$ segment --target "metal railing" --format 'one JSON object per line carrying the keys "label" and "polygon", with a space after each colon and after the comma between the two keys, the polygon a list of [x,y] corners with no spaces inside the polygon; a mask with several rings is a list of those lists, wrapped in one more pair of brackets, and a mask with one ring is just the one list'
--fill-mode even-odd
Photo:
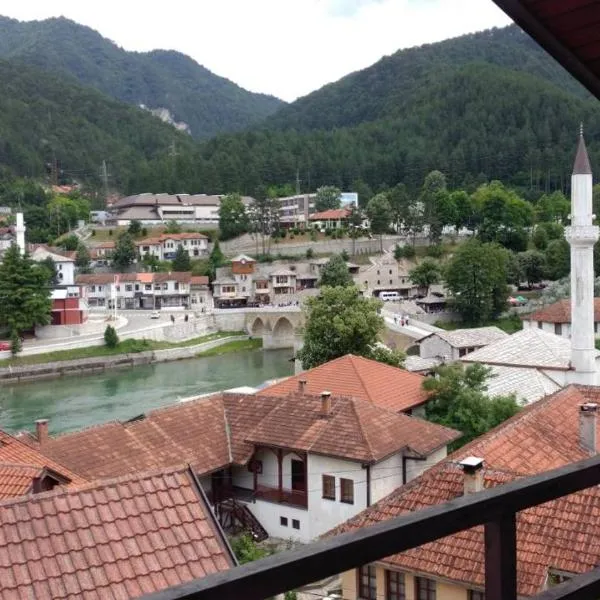
{"label": "metal railing", "polygon": [[[397,517],[367,528],[316,542],[294,551],[274,555],[267,558],[146,596],[145,600],[264,600],[278,594],[361,566],[479,525],[485,525],[485,600],[517,600],[516,513],[523,510],[600,484],[600,457],[595,457],[528,478],[520,479],[479,493],[457,498],[447,503]],[[537,595],[536,600],[597,600],[600,596],[600,568]]]}

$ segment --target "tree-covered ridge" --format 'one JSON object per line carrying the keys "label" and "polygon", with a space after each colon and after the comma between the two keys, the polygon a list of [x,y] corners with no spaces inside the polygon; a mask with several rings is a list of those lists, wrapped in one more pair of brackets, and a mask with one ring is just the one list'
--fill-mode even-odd
{"label": "tree-covered ridge", "polygon": [[284,102],[271,96],[248,92],[227,79],[217,76],[185,55],[174,51],[156,51],[144,53],[127,52],[93,30],[63,18],[55,18],[42,21],[22,22],[0,16],[0,58],[15,59],[57,74],[74,76],[80,83],[92,86],[112,97],[134,105],[144,104],[151,108],[168,108],[176,120],[188,123],[194,136],[198,138],[206,138],[223,132],[243,129],[262,120],[282,106]]}
{"label": "tree-covered ridge", "polygon": [[175,143],[181,151],[192,152],[193,140],[143,111],[111,99],[96,91],[22,64],[0,60],[0,80],[3,84],[0,96],[0,166],[8,167],[16,174],[39,178],[46,175],[45,166],[56,158],[61,169],[80,181],[98,181],[102,160],[109,160],[111,186],[125,190],[135,187],[138,174],[147,170],[150,161],[161,161],[160,157],[167,157],[171,144]]}
{"label": "tree-covered ridge", "polygon": [[571,76],[528,36],[515,25],[504,28],[497,28],[444,41],[399,51],[392,55],[383,58],[368,68],[351,74],[310,94],[283,108],[268,120],[269,125],[279,128],[305,130],[352,126],[367,122],[404,116],[412,105],[412,97],[441,79],[445,79],[472,63],[484,63],[544,79],[580,97],[589,97],[587,93]]}

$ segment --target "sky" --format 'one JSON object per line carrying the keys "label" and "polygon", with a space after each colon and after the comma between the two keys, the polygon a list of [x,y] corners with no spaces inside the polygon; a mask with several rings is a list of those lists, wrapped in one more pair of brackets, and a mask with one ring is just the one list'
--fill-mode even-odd
{"label": "sky", "polygon": [[51,0],[0,0],[0,14],[21,20],[34,20],[63,16],[93,28],[127,50],[173,49],[185,53],[213,72],[229,79],[251,91],[271,94],[290,102],[350,73],[366,67],[397,50],[510,23],[509,19],[489,0],[172,0],[160,2],[153,0]]}

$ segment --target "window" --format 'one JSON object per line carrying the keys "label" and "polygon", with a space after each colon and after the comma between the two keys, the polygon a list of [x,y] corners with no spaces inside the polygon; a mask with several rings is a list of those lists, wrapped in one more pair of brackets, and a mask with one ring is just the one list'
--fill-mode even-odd
{"label": "window", "polygon": [[296,519],[292,519],[292,527],[295,529],[299,530],[300,528],[300,521]]}
{"label": "window", "polygon": [[350,504],[354,504],[354,484],[353,480],[341,478],[340,479],[341,496],[340,498],[341,502]]}
{"label": "window", "polygon": [[140,286],[139,284],[135,284],[135,291],[139,291],[140,290]]}
{"label": "window", "polygon": [[386,571],[386,600],[406,600],[405,579],[404,574],[396,571]]}
{"label": "window", "polygon": [[467,349],[463,348],[460,348],[459,351],[459,357],[462,357],[466,355],[467,353]]}
{"label": "window", "polygon": [[393,282],[390,278],[389,283],[391,285],[393,285]]}
{"label": "window", "polygon": [[125,291],[129,292],[133,291],[133,286],[130,284],[126,284],[125,287]]}
{"label": "window", "polygon": [[468,593],[468,600],[485,600],[485,596],[484,592],[479,591],[469,590]]}
{"label": "window", "polygon": [[286,527],[288,526],[288,518],[286,517],[281,516],[280,519],[280,525]]}
{"label": "window", "polygon": [[419,577],[415,577],[416,596],[415,600],[436,600],[436,585],[435,581],[425,578]]}
{"label": "window", "polygon": [[177,282],[174,283],[174,288],[175,290],[179,290],[179,283]]}
{"label": "window", "polygon": [[359,568],[358,573],[358,595],[361,600],[376,600],[377,596],[376,568],[372,566],[364,566]]}
{"label": "window", "polygon": [[104,286],[100,285],[98,287],[98,292],[102,292],[103,291],[103,287]]}
{"label": "window", "polygon": [[168,283],[163,283],[162,285],[162,289],[164,290],[168,290]]}
{"label": "window", "polygon": [[562,335],[562,324],[558,323],[555,323],[554,326],[554,333],[557,335]]}
{"label": "window", "polygon": [[544,324],[540,321],[539,323],[538,321],[538,328],[541,329],[542,329],[543,325]]}
{"label": "window", "polygon": [[378,280],[377,283],[377,285],[380,285],[380,280]]}
{"label": "window", "polygon": [[96,291],[95,286],[91,286],[90,292],[91,291],[93,293]]}
{"label": "window", "polygon": [[152,289],[152,285],[150,284],[145,284],[145,286],[144,287],[146,291],[150,291]]}
{"label": "window", "polygon": [[161,289],[161,285],[158,283],[153,285],[155,290],[159,290]]}
{"label": "window", "polygon": [[389,275],[392,275],[392,271],[390,268],[389,273]]}
{"label": "window", "polygon": [[116,285],[116,291],[119,292],[120,290],[120,285]]}
{"label": "window", "polygon": [[335,483],[335,477],[330,475],[322,475],[322,499],[336,500]]}

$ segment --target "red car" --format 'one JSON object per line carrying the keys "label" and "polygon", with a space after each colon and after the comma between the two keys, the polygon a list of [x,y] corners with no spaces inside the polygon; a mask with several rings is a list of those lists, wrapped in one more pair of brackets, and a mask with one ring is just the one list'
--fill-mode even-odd
{"label": "red car", "polygon": [[0,341],[0,351],[10,351],[11,347],[11,343],[7,341]]}

